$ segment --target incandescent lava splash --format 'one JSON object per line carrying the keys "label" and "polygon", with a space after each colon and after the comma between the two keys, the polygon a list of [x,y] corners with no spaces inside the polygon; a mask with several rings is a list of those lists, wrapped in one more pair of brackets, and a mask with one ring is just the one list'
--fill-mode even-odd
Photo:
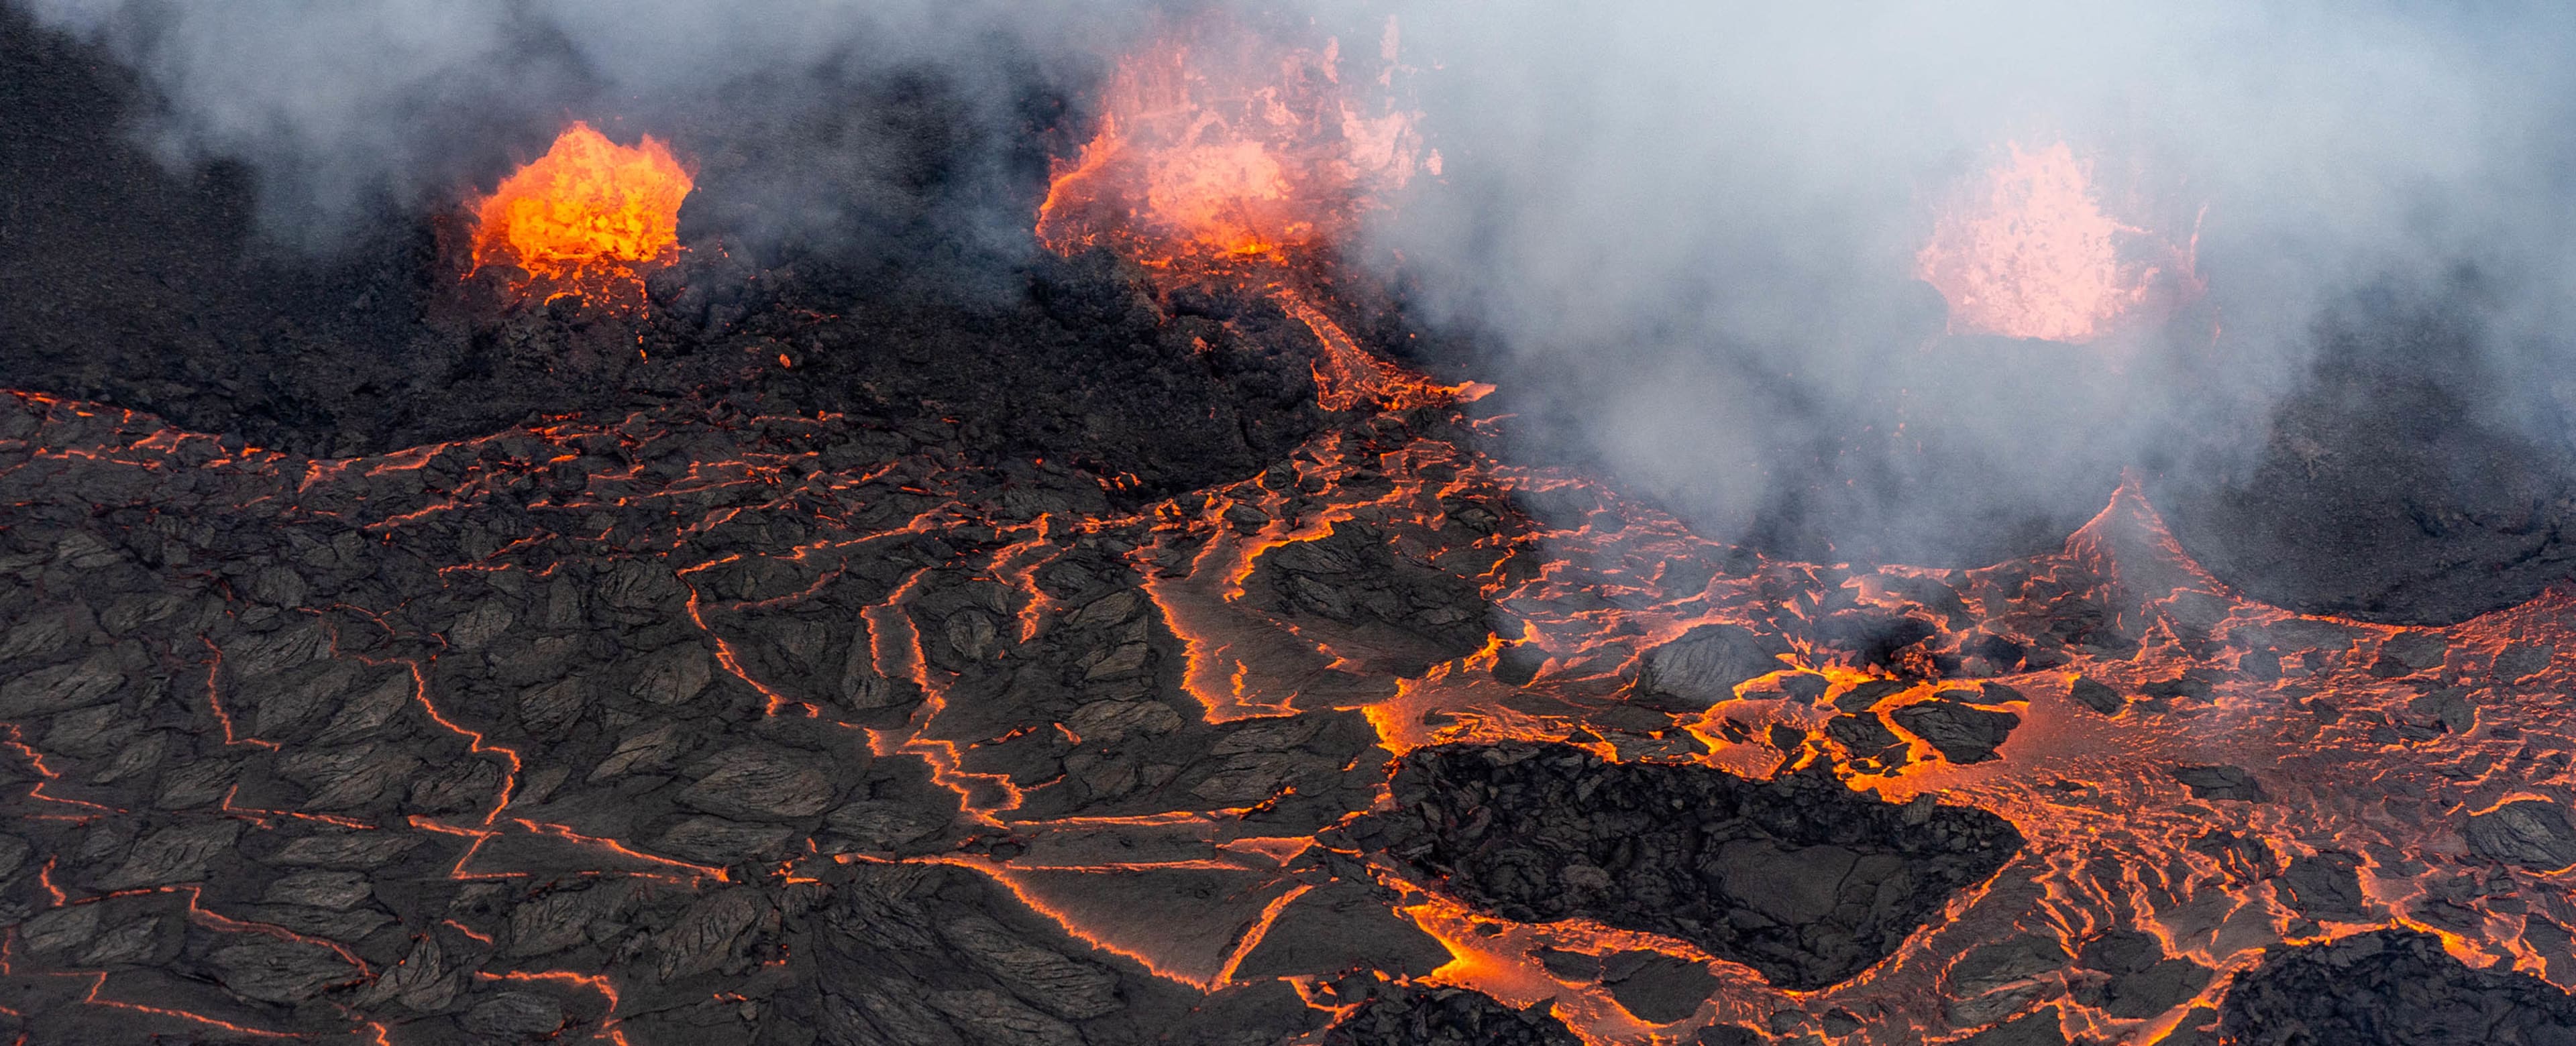
{"label": "incandescent lava splash", "polygon": [[575,122],[560,134],[547,153],[505,178],[491,195],[470,202],[474,225],[471,273],[489,265],[510,265],[529,273],[529,291],[544,290],[546,300],[576,295],[597,300],[640,296],[642,271],[670,264],[678,255],[678,213],[693,184],[692,176],[665,143],[647,134],[634,147],[620,146],[584,122]]}
{"label": "incandescent lava splash", "polygon": [[1391,18],[1379,43],[1380,72],[1370,80],[1346,80],[1338,40],[1315,49],[1282,46],[1211,14],[1120,60],[1102,90],[1097,130],[1073,161],[1058,163],[1037,223],[1040,240],[1063,254],[1088,246],[1121,244],[1147,264],[1167,264],[1182,256],[1259,257],[1329,242],[1381,194],[1401,189],[1420,171],[1439,172],[1437,153],[1425,154],[1413,113],[1399,105],[1392,91],[1400,36]]}
{"label": "incandescent lava splash", "polygon": [[1202,279],[1264,299],[1313,334],[1318,405],[1330,411],[1425,405],[1477,398],[1492,388],[1474,383],[1444,386],[1388,362],[1361,346],[1327,310],[1334,302],[1314,289],[1312,271],[1358,216],[1423,172],[1438,174],[1440,157],[1423,146],[1412,111],[1401,107],[1394,92],[1400,34],[1391,17],[1379,42],[1377,76],[1367,80],[1346,80],[1337,38],[1316,49],[1286,46],[1211,14],[1120,59],[1102,92],[1098,129],[1074,160],[1058,162],[1034,229],[1041,243],[1061,254],[1107,248],[1153,270],[1161,294]]}
{"label": "incandescent lava splash", "polygon": [[1949,331],[2079,343],[2096,340],[2162,302],[2167,310],[2199,292],[2191,247],[2171,244],[2106,212],[2090,163],[2063,141],[2027,150],[2018,142],[2007,145],[2008,158],[1961,190],[1916,258],[1918,276],[1938,289],[1949,304]]}

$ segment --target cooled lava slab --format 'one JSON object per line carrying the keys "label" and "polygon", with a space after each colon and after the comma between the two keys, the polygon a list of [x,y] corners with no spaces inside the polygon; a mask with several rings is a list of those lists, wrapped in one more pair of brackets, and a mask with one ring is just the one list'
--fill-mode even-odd
{"label": "cooled lava slab", "polygon": [[1759,783],[1706,767],[1610,763],[1571,745],[1513,743],[1427,747],[1405,756],[1393,782],[1395,811],[1370,816],[1351,827],[1353,838],[1395,857],[1466,902],[1524,923],[1586,917],[1614,927],[1671,935],[1753,968],[1778,987],[1809,991],[1843,982],[1890,954],[1957,892],[1992,876],[2023,844],[2013,826],[1990,813],[1923,802],[1899,806],[1854,792],[1825,773],[1810,771]]}
{"label": "cooled lava slab", "polygon": [[[1300,622],[1319,619],[1371,637],[1370,647],[1383,652],[1371,660],[1402,676],[1418,676],[1432,665],[1473,653],[1486,640],[1491,609],[1484,603],[1477,581],[1404,558],[1390,544],[1388,535],[1366,526],[1343,524],[1319,539],[1287,544],[1261,557],[1246,586],[1265,589],[1251,604]],[[1491,567],[1490,560],[1474,566]]]}
{"label": "cooled lava slab", "polygon": [[[1057,1046],[1120,1042],[1171,1042],[1226,1046],[1265,1046],[1293,1029],[1311,1028],[1322,1019],[1279,980],[1213,996],[1097,960],[1086,946],[1008,902],[1000,889],[970,871],[933,867],[877,866],[833,886],[828,906],[807,922],[817,949],[815,990],[794,1000],[819,1008],[811,1027],[825,1043],[1006,1043]],[[657,1030],[672,1042],[691,1041],[675,1021]]]}
{"label": "cooled lava slab", "polygon": [[[1192,838],[1177,859],[1128,866],[1159,825],[1195,823],[1191,811],[1239,806],[1225,824],[1260,835],[1303,833],[1365,802],[1379,775],[1367,729],[1348,711],[1212,724],[1180,689],[1183,651],[1124,557],[1150,538],[1143,525],[1016,543],[1047,514],[1110,519],[1104,491],[1087,477],[1028,463],[1009,470],[972,469],[925,438],[837,420],[677,411],[603,426],[566,422],[396,456],[315,463],[31,394],[0,395],[0,755],[15,785],[0,846],[0,919],[10,924],[7,1005],[34,1042],[133,1041],[154,1029],[368,1041],[387,1024],[406,1046],[616,1033],[633,1042],[768,1042],[769,1029],[831,1027],[835,1041],[1230,1043],[1321,1024],[1282,981],[1266,980],[1211,1000],[1201,985],[1253,940],[1233,932],[1293,888]],[[1138,927],[1154,940],[1130,948],[1170,967],[1099,949],[1049,919]],[[992,812],[1133,816],[1144,844],[1076,818],[999,834]],[[1308,891],[1279,901],[1290,925],[1312,924],[1298,903],[1343,895]],[[1241,956],[1254,969],[1307,961],[1294,953]],[[1035,847],[1036,868],[1002,867]]]}
{"label": "cooled lava slab", "polygon": [[2320,945],[2269,948],[2261,965],[2235,978],[2222,1005],[2215,1040],[2247,1046],[2333,1046],[2358,1042],[2394,1046],[2469,1046],[2473,1044],[2576,1044],[2576,998],[2533,975],[2502,968],[2473,969],[2449,955],[2434,935],[2413,931],[2383,930]]}

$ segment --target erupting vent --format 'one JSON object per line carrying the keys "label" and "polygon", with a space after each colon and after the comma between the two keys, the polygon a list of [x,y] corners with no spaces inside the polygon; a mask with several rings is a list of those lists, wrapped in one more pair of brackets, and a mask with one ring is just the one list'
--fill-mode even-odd
{"label": "erupting vent", "polygon": [[1949,301],[1951,333],[1977,333],[2077,343],[2098,339],[2154,299],[2164,281],[2196,293],[2192,249],[2163,243],[2146,230],[2124,224],[2105,211],[2089,164],[2063,142],[2027,150],[2017,142],[2008,146],[2009,158],[1961,194],[1955,207],[1940,218],[1932,239],[1917,255],[1918,273]]}
{"label": "erupting vent", "polygon": [[575,122],[558,137],[547,153],[505,179],[492,195],[471,203],[476,225],[472,250],[474,271],[489,265],[513,265],[530,273],[532,289],[542,286],[549,300],[568,295],[612,298],[622,286],[640,290],[639,269],[669,264],[677,255],[678,210],[693,186],[692,177],[664,143],[647,134],[633,147],[619,146],[585,123]]}
{"label": "erupting vent", "polygon": [[1438,157],[1424,155],[1412,114],[1397,107],[1391,94],[1399,34],[1391,19],[1381,42],[1376,97],[1342,79],[1338,42],[1317,50],[1278,47],[1212,18],[1121,61],[1103,91],[1098,130],[1074,162],[1060,166],[1041,211],[1038,235],[1059,253],[1118,239],[1132,243],[1147,263],[1168,263],[1176,255],[1264,256],[1326,240],[1378,194],[1403,188],[1421,168],[1438,173]]}
{"label": "erupting vent", "polygon": [[1121,60],[1104,91],[1099,129],[1074,162],[1059,164],[1035,226],[1040,241],[1061,254],[1108,246],[1156,270],[1163,291],[1201,277],[1264,296],[1316,336],[1314,374],[1320,407],[1338,412],[1378,405],[1396,408],[1475,398],[1492,389],[1481,384],[1439,385],[1376,357],[1294,286],[1315,262],[1297,250],[1329,247],[1355,214],[1408,183],[1419,170],[1438,174],[1439,156],[1424,153],[1410,113],[1393,101],[1399,27],[1390,18],[1381,40],[1375,116],[1343,80],[1338,40],[1316,50],[1280,47],[1221,20],[1210,19]]}

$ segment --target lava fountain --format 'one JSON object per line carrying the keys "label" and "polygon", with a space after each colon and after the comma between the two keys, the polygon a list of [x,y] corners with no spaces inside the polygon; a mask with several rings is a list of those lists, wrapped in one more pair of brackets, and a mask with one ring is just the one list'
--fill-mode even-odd
{"label": "lava fountain", "polygon": [[1380,39],[1378,73],[1363,84],[1345,78],[1338,38],[1312,49],[1285,45],[1211,16],[1121,58],[1103,88],[1098,129],[1075,158],[1057,164],[1034,228],[1041,243],[1062,254],[1106,246],[1164,274],[1157,281],[1166,287],[1203,274],[1265,295],[1314,334],[1320,347],[1313,368],[1320,406],[1340,412],[1374,404],[1397,407],[1481,396],[1491,386],[1435,384],[1367,352],[1298,286],[1314,254],[1339,242],[1355,218],[1422,173],[1439,174],[1440,156],[1424,147],[1412,113],[1395,96],[1399,27],[1390,17]]}
{"label": "lava fountain", "polygon": [[[1097,130],[1075,158],[1058,163],[1037,225],[1040,239],[1059,253],[1119,241],[1147,264],[1167,264],[1177,256],[1259,257],[1329,240],[1381,194],[1402,188],[1420,170],[1438,171],[1437,153],[1426,155],[1411,112],[1398,105],[1390,89],[1376,97],[1344,78],[1338,40],[1317,48],[1284,47],[1223,20],[1210,18],[1164,36],[1118,62],[1103,88]],[[1372,84],[1390,88],[1399,38],[1391,19],[1379,44],[1382,69]]]}
{"label": "lava fountain", "polygon": [[1949,331],[2083,344],[2160,305],[2169,308],[2198,293],[2191,245],[2176,246],[2107,212],[2094,183],[2092,165],[2064,142],[2029,149],[2012,142],[2005,160],[1960,191],[1954,206],[1938,220],[1932,237],[1916,256],[1918,276],[1938,289],[1949,304]]}
{"label": "lava fountain", "polygon": [[560,134],[546,154],[509,175],[491,195],[473,201],[472,272],[489,265],[514,265],[530,274],[529,290],[544,285],[546,301],[566,296],[607,299],[640,292],[640,271],[672,263],[678,252],[678,213],[694,179],[665,143],[647,134],[634,147],[620,146],[584,122],[575,122]]}

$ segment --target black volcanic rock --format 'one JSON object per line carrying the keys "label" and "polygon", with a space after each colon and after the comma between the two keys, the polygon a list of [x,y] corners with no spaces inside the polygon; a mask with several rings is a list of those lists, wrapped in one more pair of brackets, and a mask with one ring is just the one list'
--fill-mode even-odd
{"label": "black volcanic rock", "polygon": [[[1091,1042],[1170,1042],[1222,1046],[1251,1046],[1314,1027],[1317,1022],[1282,981],[1266,981],[1213,996],[1148,975],[1131,963],[1106,961],[1059,930],[999,900],[1000,887],[960,869],[874,868],[837,883],[807,923],[795,955],[811,954],[813,984],[778,990],[764,1013],[797,1025],[823,1042],[1022,1043],[1076,1046]],[[679,981],[672,986],[674,1011],[655,1022],[663,1041],[705,1041],[689,1025],[731,1025],[732,1014],[707,1014],[702,999],[677,999]],[[734,944],[718,935],[715,948]]]}
{"label": "black volcanic rock", "polygon": [[1833,703],[1836,708],[1849,713],[1865,712],[1874,707],[1884,698],[1910,689],[1914,684],[1900,680],[1869,680],[1857,684],[1834,698]]}
{"label": "black volcanic rock", "polygon": [[2220,1040],[2245,1046],[2466,1046],[2492,1044],[2551,1046],[2576,1042],[2576,998],[2533,976],[2504,968],[2472,969],[2450,956],[2432,934],[2386,929],[2320,945],[2268,948],[2260,965],[2233,978],[2221,1004]]}
{"label": "black volcanic rock", "polygon": [[1559,1021],[1543,1012],[1516,1011],[1483,994],[1454,988],[1433,988],[1401,991],[1368,999],[1323,1035],[1324,1046],[1578,1046],[1582,1042]]}
{"label": "black volcanic rock", "polygon": [[2492,674],[2500,681],[2510,682],[2522,679],[2547,667],[2555,656],[2557,650],[2551,645],[2526,642],[2519,642],[2508,645],[2492,662]]}
{"label": "black volcanic rock", "polygon": [[1826,774],[1809,771],[1759,783],[1703,767],[1607,763],[1583,750],[1561,745],[1506,743],[1488,746],[1435,746],[1406,755],[1394,780],[1395,812],[1367,816],[1348,830],[1354,839],[1404,862],[1436,886],[1501,917],[1536,923],[1580,916],[1623,928],[1673,935],[1752,967],[1781,987],[1806,991],[1841,982],[1885,956],[1938,910],[1949,895],[1990,877],[2022,844],[2009,824],[1988,813],[1951,807],[1888,804],[1852,791]]}
{"label": "black volcanic rock", "polygon": [[1947,1017],[1954,1026],[1971,1027],[1989,1023],[2022,1009],[2034,1000],[2063,992],[2063,978],[2056,975],[2067,968],[2070,957],[2058,939],[2050,934],[2026,933],[1971,948],[1953,963],[1941,979]]}
{"label": "black volcanic rock", "polygon": [[2565,811],[2545,801],[2523,800],[2503,804],[2488,812],[2471,816],[2464,832],[2472,852],[2486,858],[2541,872],[2557,871],[2576,863],[2576,829],[2571,828]]}
{"label": "black volcanic rock", "polygon": [[1972,764],[1997,758],[1996,750],[2022,721],[2015,713],[1984,709],[1954,701],[1936,700],[1900,708],[1889,714],[1899,726],[1930,743],[1946,759],[1954,763]]}
{"label": "black volcanic rock", "polygon": [[1714,624],[1695,627],[1672,641],[1650,649],[1641,657],[1633,684],[1636,697],[1656,706],[1678,710],[1695,710],[1735,698],[1734,689],[1746,681],[1783,668],[1776,655],[1788,652],[1788,647],[1775,636],[1766,637],[1739,626]]}
{"label": "black volcanic rock", "polygon": [[2128,700],[2115,689],[2095,681],[2078,677],[2070,685],[2069,694],[2070,698],[2103,715],[2117,715],[2125,706]]}
{"label": "black volcanic rock", "polygon": [[1438,941],[1395,915],[1388,900],[1375,891],[1353,883],[1338,881],[1305,893],[1289,903],[1237,969],[1237,976],[1247,980],[1294,975],[1321,976],[1363,970],[1382,972],[1394,976],[1424,976],[1452,959]]}
{"label": "black volcanic rock", "polygon": [[1711,995],[1718,982],[1703,964],[1650,952],[1631,952],[1612,955],[1602,963],[1602,981],[1614,999],[1631,1014],[1651,1023],[1667,1023],[1689,1017]]}
{"label": "black volcanic rock", "polygon": [[2225,765],[2180,765],[2168,771],[2173,779],[2189,788],[2194,798],[2266,802],[2269,798],[2258,780],[2241,767]]}
{"label": "black volcanic rock", "polygon": [[1885,760],[1905,754],[1900,750],[1903,742],[1877,715],[1846,714],[1834,717],[1826,723],[1826,734],[1843,745],[1854,759]]}
{"label": "black volcanic rock", "polygon": [[2353,855],[2338,851],[2323,851],[2316,854],[2291,859],[2278,879],[2274,881],[2276,893],[2285,905],[2312,919],[2353,922],[2367,919],[2369,903],[2359,880],[2360,859]]}
{"label": "black volcanic rock", "polygon": [[1934,623],[1915,616],[1870,610],[1846,610],[1831,615],[1815,626],[1817,641],[1833,649],[1850,653],[1863,665],[1885,668],[1897,668],[1900,653],[1936,635],[1940,629]]}
{"label": "black volcanic rock", "polygon": [[2159,938],[2136,930],[2113,930],[2083,947],[2076,960],[2077,966],[2108,976],[2108,980],[2079,989],[2077,998],[2121,1019],[2138,1019],[2159,1015],[2197,994],[2215,975],[2215,971],[2185,959],[2167,957]]}
{"label": "black volcanic rock", "polygon": [[2321,329],[2310,374],[2269,413],[2269,429],[2252,461],[2240,464],[2233,445],[2215,457],[2227,463],[2165,472],[2153,493],[2183,547],[2219,578],[2254,599],[2306,613],[2347,615],[2387,623],[2446,624],[2529,599],[2576,567],[2576,548],[2565,539],[2576,516],[2576,459],[2550,431],[2565,424],[2562,406],[2537,401],[2526,389],[2544,385],[2504,372],[2484,348],[2481,311],[2493,304],[2471,279],[2340,302]]}
{"label": "black volcanic rock", "polygon": [[[928,853],[1007,861],[1026,845],[961,824],[962,806],[1031,787],[1022,815],[1155,813],[1225,806],[1263,835],[1304,833],[1368,802],[1384,764],[1359,758],[1378,739],[1357,711],[1209,724],[1178,686],[1177,645],[1125,556],[1146,533],[1062,534],[1021,588],[955,562],[988,563],[1037,512],[1108,514],[1099,484],[1070,471],[975,469],[947,446],[850,420],[674,409],[596,424],[578,418],[388,459],[285,464],[140,415],[0,393],[0,698],[11,748],[10,833],[0,836],[0,920],[14,927],[13,980],[64,992],[16,1001],[30,1042],[125,1042],[193,1033],[186,1017],[79,1002],[93,972],[108,975],[101,999],[147,999],[236,1024],[338,1041],[354,1020],[403,1020],[426,1043],[586,1037],[611,1018],[635,1042],[843,1041],[1170,1041],[1249,1046],[1322,1025],[1283,982],[1258,978],[1215,1000],[1072,937],[976,872],[899,863]],[[1247,967],[1329,975],[1359,965],[1425,972],[1446,953],[1377,900],[1335,883],[1298,898]],[[926,760],[871,741],[917,720],[934,689],[953,698],[961,773],[946,787]],[[905,525],[939,506],[973,504],[977,520],[918,535]],[[1026,636],[1018,613],[1043,593],[1043,630]],[[1258,912],[1207,913],[1220,936]],[[31,442],[153,458],[35,452]]]}
{"label": "black volcanic rock", "polygon": [[2067,1040],[2062,1029],[2058,1007],[2050,1006],[2031,1012],[1957,1041],[1960,1046],[2066,1046]]}
{"label": "black volcanic rock", "polygon": [[1288,543],[1259,557],[1248,585],[1264,589],[1260,605],[1278,608],[1290,617],[1307,616],[1363,628],[1388,650],[1382,666],[1402,676],[1418,675],[1432,664],[1474,652],[1486,642],[1489,612],[1477,582],[1401,556],[1375,528],[1345,521],[1320,538]]}

